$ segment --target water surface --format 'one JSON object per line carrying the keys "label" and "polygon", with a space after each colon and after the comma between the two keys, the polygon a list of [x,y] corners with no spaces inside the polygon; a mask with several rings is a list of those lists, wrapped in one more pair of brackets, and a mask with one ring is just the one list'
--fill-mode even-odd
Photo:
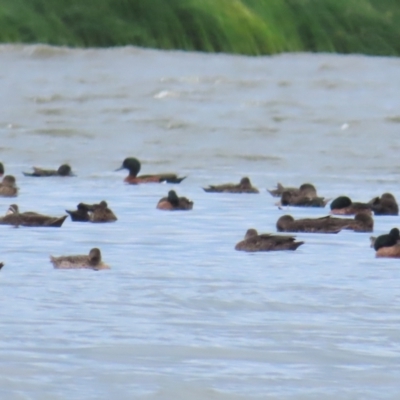
{"label": "water surface", "polygon": [[[399,288],[400,270],[398,260],[377,260],[369,246],[369,234],[342,232],[337,235],[298,234],[305,244],[295,252],[245,254],[232,249],[250,227],[274,233],[276,220],[286,211],[297,217],[326,215],[329,209],[278,209],[266,190],[281,182],[289,186],[313,181],[321,195],[330,198],[343,194],[364,202],[389,190],[399,198],[400,60],[393,58],[355,56],[296,54],[257,58],[122,48],[110,50],[77,50],[39,46],[0,46],[0,156],[8,173],[16,175],[20,192],[18,199],[0,198],[0,208],[4,213],[12,201],[21,208],[59,216],[79,203],[106,200],[119,218],[116,223],[102,225],[73,223],[68,219],[61,229],[3,227],[0,259],[7,264],[1,272],[0,398],[8,399],[231,399],[397,399],[400,388]],[[172,185],[124,185],[122,172],[113,172],[128,155],[141,159],[143,173],[170,171],[188,177],[175,190],[195,201],[193,212],[171,213],[155,210],[156,203]],[[112,269],[104,272],[52,270],[48,255],[85,253],[96,245]],[[258,195],[209,194],[202,191],[202,185],[239,181],[242,176],[249,176],[262,193]],[[78,177],[35,179],[22,176],[32,165],[55,168],[68,161]],[[375,217],[375,235],[398,225],[398,217]]]}

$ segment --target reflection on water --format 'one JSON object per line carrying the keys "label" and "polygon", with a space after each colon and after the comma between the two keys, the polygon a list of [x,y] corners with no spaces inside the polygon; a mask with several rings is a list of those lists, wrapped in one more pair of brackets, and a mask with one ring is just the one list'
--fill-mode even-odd
{"label": "reflection on water", "polygon": [[[280,182],[289,186],[312,181],[321,195],[330,198],[343,194],[364,202],[389,190],[400,199],[398,158],[399,60],[374,57],[297,54],[258,58],[145,50],[130,47],[110,50],[78,50],[40,46],[0,46],[0,116],[1,158],[8,173],[16,175],[21,195],[16,199],[21,209],[59,216],[80,202],[93,203],[105,199],[118,217],[117,223],[102,225],[66,222],[61,229],[1,227],[3,235],[0,257],[6,264],[0,274],[2,335],[0,350],[0,397],[10,399],[34,398],[209,399],[314,399],[395,398],[398,394],[399,317],[398,294],[400,271],[396,260],[375,260],[367,235],[342,232],[337,235],[298,234],[307,243],[293,253],[243,254],[232,249],[250,227],[274,233],[276,220],[286,211],[296,217],[323,216],[328,210],[276,209],[275,200],[265,191]],[[189,177],[173,189],[194,201],[194,210],[186,213],[169,213],[154,209],[158,200],[166,195],[171,185],[123,185],[124,173],[114,171],[128,155],[142,160],[142,173],[175,172]],[[93,246],[101,248],[104,261],[113,268],[109,271],[54,271],[48,255],[86,253]],[[206,194],[200,187],[239,180],[247,175],[262,193],[255,195]],[[32,166],[55,168],[68,161],[79,176],[67,179],[34,179],[21,175]],[[398,217],[376,217],[374,235],[398,225]],[[0,214],[7,210],[11,199],[0,198]]]}

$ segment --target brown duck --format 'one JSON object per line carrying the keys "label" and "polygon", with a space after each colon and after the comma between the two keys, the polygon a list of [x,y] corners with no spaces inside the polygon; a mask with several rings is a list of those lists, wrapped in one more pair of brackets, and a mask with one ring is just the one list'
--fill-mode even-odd
{"label": "brown duck", "polygon": [[24,172],[22,173],[26,176],[35,177],[48,177],[53,176],[68,177],[75,176],[72,172],[71,167],[67,164],[63,164],[56,170],[37,168],[39,167],[31,167],[33,168],[33,172],[32,173]]}
{"label": "brown duck", "polygon": [[246,231],[245,239],[236,244],[235,249],[239,251],[253,252],[264,251],[294,250],[295,250],[305,242],[296,242],[295,237],[291,236],[286,236],[267,234],[260,234],[254,229],[250,229]]}
{"label": "brown duck", "polygon": [[202,189],[206,192],[217,193],[259,193],[259,190],[257,188],[253,187],[248,177],[243,177],[239,184],[231,184],[213,185],[209,185],[209,187]]}
{"label": "brown duck", "polygon": [[40,214],[33,212],[28,212],[20,213],[17,204],[11,204],[6,214],[2,217],[0,217],[0,224],[7,225],[21,226],[34,227],[61,227],[67,216],[57,217],[53,217]]}
{"label": "brown duck", "polygon": [[317,192],[315,186],[309,183],[303,183],[299,188],[291,187],[284,187],[282,184],[278,183],[277,185],[277,189],[266,190],[274,197],[281,197],[283,192],[288,192],[293,196],[298,196],[301,194],[304,196],[313,197],[317,197]]}
{"label": "brown duck", "polygon": [[101,223],[112,222],[116,221],[117,219],[116,215],[113,212],[108,206],[107,202],[104,200],[97,204],[93,204],[79,203],[77,206],[77,210],[65,210],[70,216],[72,221]]}
{"label": "brown duck", "polygon": [[375,215],[399,215],[399,208],[396,200],[394,196],[390,193],[385,193],[380,197],[376,197],[367,203],[371,206],[371,208]]}
{"label": "brown duck", "polygon": [[167,197],[164,197],[160,199],[156,207],[157,209],[164,210],[174,211],[181,210],[192,210],[193,206],[193,202],[188,199],[185,197],[178,197],[177,193],[173,190],[170,190]]}
{"label": "brown duck", "polygon": [[0,184],[0,196],[5,197],[16,197],[18,194],[18,188],[16,185],[16,180],[14,176],[10,175],[5,175],[7,176],[4,176],[1,183]]}
{"label": "brown duck", "polygon": [[100,249],[96,248],[92,248],[88,255],[80,255],[62,256],[58,257],[50,256],[50,259],[55,269],[90,269],[97,270],[110,269],[110,267],[102,262]]}
{"label": "brown duck", "polygon": [[364,213],[360,213],[355,216],[354,219],[338,218],[327,216],[320,218],[308,218],[295,220],[291,215],[285,215],[279,218],[276,225],[279,232],[298,232],[321,233],[337,233],[343,229],[349,229],[358,232],[373,232],[373,220],[371,216]]}
{"label": "brown duck", "polygon": [[337,226],[333,224],[330,217],[325,217],[314,219],[310,218],[302,219],[295,220],[291,215],[284,215],[278,219],[276,225],[278,232],[297,232],[320,233],[328,233],[337,234],[342,228]]}

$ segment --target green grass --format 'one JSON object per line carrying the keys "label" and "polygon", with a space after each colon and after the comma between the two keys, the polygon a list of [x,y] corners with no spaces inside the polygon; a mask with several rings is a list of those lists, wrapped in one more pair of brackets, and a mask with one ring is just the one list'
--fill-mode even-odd
{"label": "green grass", "polygon": [[104,47],[130,45],[167,49],[177,49],[257,55],[293,51],[360,53],[380,55],[400,55],[400,0],[395,0],[0,0],[0,43],[44,43],[80,47]]}

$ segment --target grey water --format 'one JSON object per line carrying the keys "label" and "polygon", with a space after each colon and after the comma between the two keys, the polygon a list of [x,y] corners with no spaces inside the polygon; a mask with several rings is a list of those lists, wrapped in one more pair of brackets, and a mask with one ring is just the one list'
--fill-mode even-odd
{"label": "grey water", "polygon": [[[280,183],[297,186],[304,182],[314,182],[320,195],[330,199],[343,194],[361,202],[390,191],[400,200],[399,176],[400,124],[400,59],[354,55],[292,54],[258,58],[225,55],[147,50],[132,47],[99,50],[0,45],[0,158],[9,174],[15,175],[20,189],[17,199],[0,198],[0,215],[14,202],[22,210],[61,216],[78,203],[106,200],[119,219],[111,224],[72,223],[68,218],[62,228],[15,228],[1,225],[0,261],[6,263],[0,274],[0,399],[293,399],[398,399],[400,391],[400,265],[397,259],[375,259],[367,233],[340,232],[336,235],[300,234],[296,237],[306,243],[296,251],[248,254],[233,250],[248,228],[274,233],[276,220],[285,212],[297,218],[326,216],[330,209],[278,208],[266,189]],[[174,172],[187,177],[180,185],[157,184],[127,185],[123,182],[126,172],[114,172],[128,155],[141,159],[143,173]],[[86,254],[92,246],[99,247],[111,271],[53,270],[48,255]],[[261,192],[257,195],[209,194],[201,189],[206,185],[238,181],[246,175]],[[166,212],[155,209],[157,201],[172,188],[195,202],[193,212]],[[21,175],[33,166],[55,168],[69,162],[77,176],[70,178],[31,178]],[[399,216],[375,217],[375,236],[399,225]]]}

